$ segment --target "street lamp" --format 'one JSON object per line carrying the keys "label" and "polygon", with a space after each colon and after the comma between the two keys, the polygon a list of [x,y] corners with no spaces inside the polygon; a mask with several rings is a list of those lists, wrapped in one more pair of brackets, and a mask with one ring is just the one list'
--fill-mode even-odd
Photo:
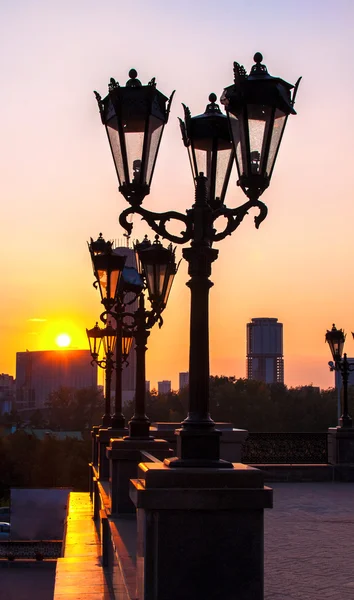
{"label": "street lamp", "polygon": [[105,126],[116,169],[119,182],[119,190],[128,201],[138,206],[149,192],[159,147],[165,125],[168,119],[173,92],[169,99],[156,89],[154,78],[146,85],[142,85],[137,76],[137,71],[131,68],[126,86],[122,88],[112,77],[108,87],[110,93],[102,100],[100,95],[95,92],[100,111],[102,122]]}
{"label": "street lamp", "polygon": [[268,73],[267,68],[262,62],[263,58],[262,54],[258,52],[254,56],[254,64],[249,75],[239,63],[234,62],[234,84],[226,88],[222,94],[221,101],[225,106],[229,121],[237,167],[239,177],[238,184],[249,198],[258,198],[269,185],[278,152],[289,114],[296,114],[293,107],[301,77],[294,86],[277,77],[273,77]]}
{"label": "street lamp", "polygon": [[[107,427],[111,426],[110,402],[111,390],[111,379],[114,366],[113,356],[116,343],[116,331],[109,322],[105,328],[100,328],[97,323],[93,329],[86,329],[88,339],[92,358],[92,363],[96,363],[101,368],[105,370],[105,411],[102,420],[102,426]],[[99,360],[99,352],[103,340],[105,355],[102,360]]]}
{"label": "street lamp", "polygon": [[334,363],[334,367],[330,366],[331,370],[335,370],[341,374],[343,385],[343,407],[342,414],[339,420],[340,427],[345,428],[352,428],[352,419],[348,413],[348,383],[349,373],[354,370],[354,365],[348,362],[346,352],[342,357],[346,335],[342,329],[337,329],[333,323],[332,329],[326,331],[325,340],[328,344],[330,348]]}
{"label": "street lamp", "polygon": [[100,233],[99,237],[95,242],[92,238],[88,245],[91,257],[94,275],[96,279],[94,286],[99,288],[102,303],[108,311],[114,303],[119,289],[120,278],[125,264],[126,257],[117,254],[112,247],[112,242],[108,241],[106,242]]}
{"label": "street lamp", "polygon": [[165,249],[159,240],[159,236],[156,234],[154,243],[152,244],[145,238],[141,244],[137,243],[135,249],[138,259],[138,264],[140,268],[140,273],[144,276],[148,292],[149,300],[155,313],[160,315],[166,306],[174,278],[176,274],[178,267],[175,260],[175,250],[171,244]]}
{"label": "street lamp", "polygon": [[[121,396],[122,374],[122,364],[126,359],[132,344],[132,336],[135,340],[135,349],[137,358],[135,400],[134,414],[129,424],[129,438],[149,439],[149,432],[150,422],[145,413],[145,357],[150,330],[157,321],[162,326],[162,319],[161,314],[165,308],[174,277],[177,271],[175,252],[171,245],[165,249],[157,237],[152,245],[146,237],[141,244],[137,243],[135,249],[141,269],[141,274],[133,267],[124,267],[119,281],[114,291],[114,286],[106,287],[106,295],[101,298],[106,310],[100,317],[104,322],[108,316],[114,317],[117,325],[116,336],[118,340],[116,347],[116,400],[115,413],[112,419],[112,427],[124,427],[124,417],[121,412],[122,400]],[[108,281],[112,260],[112,255],[117,256],[112,248],[107,252],[102,252],[100,256],[101,280]],[[133,312],[128,312],[127,307],[131,302],[125,301],[125,294],[132,292],[139,300],[138,309]],[[152,310],[146,310],[143,289],[146,282]],[[89,249],[92,256],[92,241]],[[99,276],[95,270],[96,278]]]}
{"label": "street lamp", "polygon": [[[209,414],[209,297],[211,266],[219,253],[212,244],[223,239],[238,227],[251,207],[260,209],[254,221],[257,228],[267,215],[267,207],[258,199],[269,183],[287,117],[293,110],[295,95],[291,98],[289,90],[293,87],[282,80],[268,75],[265,66],[261,64],[262,57],[258,52],[255,56],[256,62],[249,77],[241,66],[242,83],[238,89],[239,71],[235,72],[235,84],[224,90],[222,101],[226,106],[231,129],[227,130],[227,120],[216,103],[215,93],[209,96],[210,103],[204,114],[192,117],[188,108],[184,105],[185,121],[180,121],[184,143],[188,149],[195,187],[195,204],[184,214],[174,211],[157,213],[146,210],[141,205],[146,192],[146,180],[140,176],[134,185],[134,195],[125,193],[120,179],[120,190],[130,206],[121,213],[119,222],[130,235],[133,226],[128,221],[128,216],[135,213],[140,215],[156,233],[174,243],[184,244],[190,240],[191,246],[183,249],[183,256],[188,262],[190,279],[187,284],[191,291],[189,386],[189,408],[188,415],[177,432],[177,458],[165,462],[170,466],[205,466],[232,467],[231,463],[220,461],[220,434]],[[224,201],[231,170],[232,147],[238,156],[239,178],[240,186],[248,197],[248,201],[238,208],[230,209],[225,206]],[[108,96],[102,100],[96,91],[96,96],[103,121],[107,128],[108,112],[112,91],[110,86]],[[171,219],[184,224],[180,235],[171,234],[166,228]],[[133,121],[140,118],[141,111],[138,105],[130,103],[129,117]],[[144,159],[146,164],[155,163],[157,154],[150,146]],[[116,129],[122,131],[125,126],[124,117],[115,111]],[[226,223],[222,231],[215,231],[214,222],[221,216],[225,218]],[[121,91],[131,87],[131,80],[125,88],[119,86],[120,94],[130,93]],[[113,158],[117,166],[117,152],[111,145]],[[151,275],[150,280],[156,281],[155,275]]]}

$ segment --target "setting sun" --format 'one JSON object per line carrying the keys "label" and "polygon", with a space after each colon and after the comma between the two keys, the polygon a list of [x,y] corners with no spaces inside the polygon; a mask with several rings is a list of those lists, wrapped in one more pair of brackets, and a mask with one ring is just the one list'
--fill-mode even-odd
{"label": "setting sun", "polygon": [[69,335],[64,333],[65,334],[61,334],[56,337],[56,344],[60,347],[66,347],[70,345],[71,341],[71,339]]}

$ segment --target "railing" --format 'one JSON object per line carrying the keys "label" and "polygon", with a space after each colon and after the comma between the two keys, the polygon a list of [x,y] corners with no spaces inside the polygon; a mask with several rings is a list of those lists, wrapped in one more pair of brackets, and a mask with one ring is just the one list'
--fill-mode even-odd
{"label": "railing", "polygon": [[328,460],[327,455],[327,432],[313,433],[270,433],[250,433],[247,439],[243,444],[242,449],[242,462],[248,464],[327,464]]}
{"label": "railing", "polygon": [[7,558],[10,560],[15,560],[16,558],[27,559],[34,559],[38,560],[47,559],[55,559],[61,556],[62,541],[28,541],[0,540],[0,558]]}

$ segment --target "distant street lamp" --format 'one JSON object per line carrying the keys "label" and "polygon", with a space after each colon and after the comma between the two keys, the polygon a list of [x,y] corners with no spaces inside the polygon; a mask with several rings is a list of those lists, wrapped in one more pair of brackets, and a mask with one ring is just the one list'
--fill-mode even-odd
{"label": "distant street lamp", "polygon": [[[121,412],[122,404],[121,390],[122,384],[122,363],[126,361],[132,344],[132,336],[135,340],[135,348],[137,359],[135,401],[134,415],[129,423],[129,437],[144,439],[149,437],[149,430],[150,422],[145,413],[145,358],[147,340],[150,335],[149,331],[157,321],[161,327],[162,323],[161,314],[165,308],[174,277],[177,271],[177,266],[175,260],[175,251],[171,246],[164,248],[156,235],[155,241],[152,245],[146,236],[141,244],[137,243],[135,247],[140,273],[133,267],[124,267],[115,287],[106,285],[104,289],[105,293],[101,293],[102,303],[106,309],[101,315],[101,319],[105,322],[108,316],[113,317],[118,325],[115,333],[117,338],[116,355],[116,398],[115,413],[112,419],[112,427],[124,427],[124,417]],[[116,256],[109,242],[104,242],[101,233],[99,239],[95,242],[91,239],[89,246],[90,252],[93,257],[94,270],[100,290],[103,282],[109,281],[109,271],[112,265],[112,254]],[[133,293],[139,300],[138,310],[129,313],[126,308],[133,301],[127,302],[124,296],[128,293]],[[153,310],[145,310],[145,299],[143,291],[145,283],[148,291],[148,297]],[[94,252],[98,245],[100,253],[100,273],[95,266],[96,255]]]}
{"label": "distant street lamp", "polygon": [[338,372],[342,375],[343,389],[343,403],[342,414],[339,420],[340,427],[345,428],[352,428],[352,419],[348,413],[348,383],[349,373],[354,370],[354,365],[348,362],[346,352],[342,357],[346,335],[342,329],[337,330],[333,323],[332,329],[326,331],[325,340],[328,344],[330,348],[334,363],[334,368],[330,364],[330,369]]}
{"label": "distant street lamp", "polygon": [[[96,363],[101,368],[105,370],[105,412],[102,418],[102,427],[111,427],[110,401],[111,393],[111,380],[114,367],[114,361],[113,359],[117,336],[116,335],[116,330],[112,327],[110,323],[104,328],[100,328],[96,322],[95,327],[90,330],[86,329],[87,336],[90,346],[90,350],[92,358],[92,363]],[[104,345],[104,358],[99,361],[99,354],[102,341]]]}
{"label": "distant street lamp", "polygon": [[[109,82],[108,95],[103,99],[95,92],[103,124],[106,128],[122,194],[131,206],[120,214],[120,223],[130,235],[132,228],[127,216],[138,213],[157,234],[175,243],[183,244],[190,241],[191,247],[183,249],[183,255],[189,265],[190,280],[187,285],[191,290],[189,413],[178,433],[177,458],[167,462],[171,466],[211,466],[230,467],[231,463],[220,461],[220,435],[209,413],[209,311],[208,302],[212,262],[218,257],[218,251],[212,248],[213,243],[223,239],[238,227],[250,208],[255,207],[260,210],[254,221],[257,228],[267,215],[267,208],[258,198],[268,186],[288,116],[296,113],[293,108],[299,80],[291,97],[292,85],[276,77],[271,77],[262,62],[262,55],[257,52],[250,76],[239,63],[234,63],[235,83],[224,90],[221,99],[226,108],[227,116],[221,113],[215,94],[211,94],[204,114],[193,117],[184,104],[184,121],[180,120],[183,140],[188,150],[195,186],[195,202],[185,214],[174,211],[159,213],[148,211],[141,206],[145,196],[150,192],[151,181],[164,126],[168,119],[171,100],[156,90],[155,78],[144,86],[137,78],[137,73],[133,68],[129,73],[130,78],[124,88],[113,79]],[[239,175],[238,183],[249,199],[244,205],[233,209],[227,208],[224,203],[234,153]],[[171,220],[181,222],[184,228],[179,235],[172,234],[165,228]],[[227,223],[221,233],[214,230],[214,223],[220,217],[224,217]],[[148,280],[157,279],[145,270]]]}

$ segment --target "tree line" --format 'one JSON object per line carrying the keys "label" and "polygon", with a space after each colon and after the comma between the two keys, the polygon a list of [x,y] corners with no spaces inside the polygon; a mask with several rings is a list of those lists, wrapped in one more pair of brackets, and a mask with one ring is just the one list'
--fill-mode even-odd
{"label": "tree line", "polygon": [[88,491],[88,464],[91,459],[91,441],[87,439],[83,441],[69,438],[58,440],[52,435],[47,435],[42,440],[21,430],[17,430],[15,433],[0,437],[0,501],[8,500],[11,487],[45,488],[50,487],[68,487],[76,491]]}
{"label": "tree line", "polygon": [[[91,459],[91,426],[100,424],[104,408],[102,393],[93,389],[74,390],[67,388],[61,388],[49,396],[45,411],[36,411],[26,423],[21,422],[21,416],[15,413],[1,417],[1,425],[17,424],[18,428],[14,434],[0,436],[0,500],[8,497],[10,487],[70,487],[76,490],[88,490],[88,463]],[[210,411],[214,421],[231,423],[234,427],[247,429],[251,432],[319,432],[337,424],[337,394],[334,389],[322,390],[312,386],[290,388],[281,384],[266,384],[262,382],[223,376],[210,377]],[[160,395],[153,389],[146,397],[146,412],[152,422],[161,421],[179,423],[186,417],[188,408],[188,388]],[[25,431],[24,425],[63,431],[81,431],[84,440],[71,439],[59,440],[49,433],[41,440]],[[123,408],[128,422],[134,411],[134,402],[130,402]],[[354,398],[354,386],[349,389],[349,411],[353,416]]]}
{"label": "tree line", "polygon": [[[219,422],[229,422],[235,427],[247,429],[252,432],[279,431],[288,432],[325,431],[328,427],[337,425],[337,392],[332,388],[322,390],[311,385],[298,387],[288,387],[283,384],[267,384],[263,382],[233,377],[215,376],[210,378],[210,412],[213,419]],[[49,395],[45,410],[34,411],[31,416],[26,418],[26,423],[33,428],[46,428],[56,431],[79,431],[88,436],[93,425],[100,425],[104,409],[104,399],[101,391],[93,388],[87,388],[79,390],[63,387]],[[158,421],[180,423],[188,414],[188,389],[184,388],[178,392],[174,391],[167,394],[159,394],[156,390],[146,393],[146,413],[152,423]],[[20,414],[13,414],[0,417],[0,424],[16,424],[21,427],[24,421]],[[132,417],[134,410],[134,400],[122,407],[127,421]],[[349,414],[354,413],[354,386],[349,388]]]}
{"label": "tree line", "polygon": [[[312,385],[288,388],[285,384],[269,384],[259,381],[223,376],[210,377],[210,413],[215,422],[230,422],[234,427],[246,429],[252,432],[313,432],[326,431],[328,427],[337,426],[337,391],[332,388],[323,391]],[[146,402],[146,412],[151,421],[180,422],[186,417],[188,409],[188,389],[184,388],[179,392],[171,392],[167,394],[158,394],[156,390],[147,393]],[[125,407],[125,414],[128,419],[132,416],[134,409],[134,401]],[[354,385],[349,391],[349,407],[354,406]]]}

